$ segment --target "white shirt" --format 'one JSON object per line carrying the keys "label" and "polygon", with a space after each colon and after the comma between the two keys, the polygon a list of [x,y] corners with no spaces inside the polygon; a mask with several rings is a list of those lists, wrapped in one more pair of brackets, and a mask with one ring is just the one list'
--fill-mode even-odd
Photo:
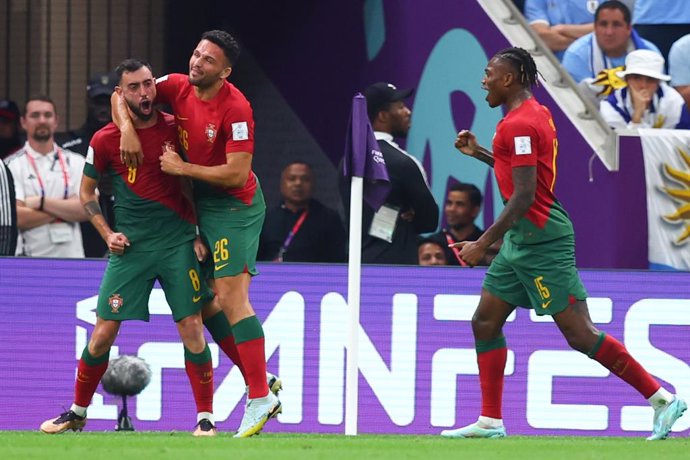
{"label": "white shirt", "polygon": [[[44,155],[33,150],[27,142],[22,150],[7,159],[8,166],[13,176],[15,184],[16,201],[25,201],[26,197],[41,196],[43,188],[46,197],[59,198],[78,196],[85,161],[82,156],[68,150],[60,149],[64,159],[64,167],[57,154],[57,144],[50,153]],[[35,257],[64,257],[75,258],[84,257],[81,232],[79,223],[69,222],[60,222],[48,224],[19,232],[17,255],[25,255]]]}
{"label": "white shirt", "polygon": [[653,96],[651,108],[646,109],[639,124],[632,122],[631,117],[634,111],[631,96],[627,87],[615,90],[608,98],[600,102],[600,112],[605,121],[614,129],[625,128],[636,129],[640,128],[685,129],[690,129],[690,114],[686,108],[684,99],[676,90],[665,83],[660,81],[659,89]]}

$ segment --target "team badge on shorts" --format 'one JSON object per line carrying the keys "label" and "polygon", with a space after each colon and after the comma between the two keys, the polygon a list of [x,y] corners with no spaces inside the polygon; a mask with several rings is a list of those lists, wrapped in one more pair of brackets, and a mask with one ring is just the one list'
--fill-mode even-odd
{"label": "team badge on shorts", "polygon": [[122,306],[123,305],[123,301],[122,297],[118,294],[114,294],[109,298],[108,302],[111,308],[111,312],[117,314]]}
{"label": "team badge on shorts", "polygon": [[217,130],[215,124],[211,123],[209,123],[206,128],[206,135],[208,142],[213,143],[215,139],[217,132]]}

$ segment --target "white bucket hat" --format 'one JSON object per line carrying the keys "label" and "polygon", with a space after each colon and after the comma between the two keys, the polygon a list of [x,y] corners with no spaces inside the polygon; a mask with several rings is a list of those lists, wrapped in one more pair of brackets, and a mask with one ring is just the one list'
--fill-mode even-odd
{"label": "white bucket hat", "polygon": [[664,68],[665,60],[661,55],[654,51],[643,49],[639,49],[631,52],[626,56],[625,63],[625,70],[616,73],[621,79],[631,74],[647,76],[653,78],[664,81],[668,81],[672,78],[668,75],[664,74]]}

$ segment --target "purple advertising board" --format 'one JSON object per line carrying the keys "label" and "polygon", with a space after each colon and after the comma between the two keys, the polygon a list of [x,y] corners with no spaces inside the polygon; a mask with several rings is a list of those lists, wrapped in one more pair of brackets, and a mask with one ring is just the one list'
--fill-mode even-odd
{"label": "purple advertising board", "polygon": [[[485,270],[448,267],[406,267],[368,266],[363,268],[360,336],[359,433],[437,434],[443,429],[475,421],[480,402],[476,362],[470,323]],[[43,420],[59,413],[71,404],[76,364],[94,324],[97,290],[105,262],[99,261],[0,258],[0,380],[0,430],[35,430]],[[266,431],[336,433],[344,432],[345,343],[347,267],[342,265],[265,264],[251,286],[251,301],[265,327],[268,368],[284,380],[283,413],[266,427]],[[508,348],[503,416],[510,434],[643,436],[651,430],[652,411],[640,395],[589,358],[569,349],[550,318],[542,318],[525,309],[518,309],[505,326]],[[690,397],[690,292],[690,273],[633,271],[582,271],[582,278],[589,291],[591,315],[597,326],[620,339],[635,357],[670,390]],[[184,368],[182,348],[161,290],[155,289],[150,302],[151,323],[125,322],[110,357],[124,354],[142,356],[153,370],[151,384],[139,395],[129,399],[129,411],[137,430],[192,430],[196,414]],[[232,431],[238,427],[244,402],[244,386],[238,370],[212,345],[215,370],[215,412],[221,431]],[[89,410],[88,430],[113,430],[119,408],[119,398],[105,394],[100,386]],[[675,430],[688,432],[690,417],[679,419]]]}

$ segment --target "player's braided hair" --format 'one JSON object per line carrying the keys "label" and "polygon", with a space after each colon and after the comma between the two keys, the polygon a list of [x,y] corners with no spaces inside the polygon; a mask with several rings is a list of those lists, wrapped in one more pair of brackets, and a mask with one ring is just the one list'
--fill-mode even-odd
{"label": "player's braided hair", "polygon": [[523,87],[530,87],[538,84],[537,76],[540,75],[534,60],[528,51],[519,47],[512,47],[501,50],[493,58],[505,60],[509,62],[519,74],[519,80]]}

